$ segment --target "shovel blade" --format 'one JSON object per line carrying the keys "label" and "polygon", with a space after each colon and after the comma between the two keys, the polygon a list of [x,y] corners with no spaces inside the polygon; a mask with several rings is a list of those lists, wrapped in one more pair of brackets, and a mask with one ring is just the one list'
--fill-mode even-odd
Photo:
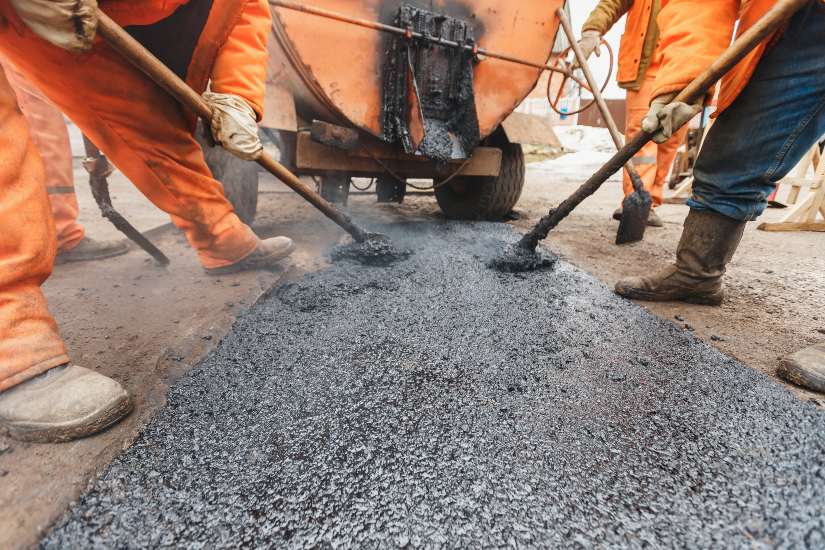
{"label": "shovel blade", "polygon": [[622,214],[616,238],[616,244],[624,244],[636,242],[643,240],[652,203],[651,196],[646,190],[635,191],[626,197],[622,204]]}

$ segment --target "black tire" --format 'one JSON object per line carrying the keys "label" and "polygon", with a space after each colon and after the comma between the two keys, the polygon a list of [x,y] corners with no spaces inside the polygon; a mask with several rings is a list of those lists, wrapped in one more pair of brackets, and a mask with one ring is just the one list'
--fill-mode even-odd
{"label": "black tire", "polygon": [[233,206],[237,215],[245,224],[251,224],[254,220],[257,213],[259,176],[258,166],[255,162],[243,160],[225,151],[222,147],[209,145],[200,128],[196,132],[196,137],[204,152],[206,162],[214,177],[223,185],[225,195]]}
{"label": "black tire", "polygon": [[517,203],[523,190],[525,177],[525,163],[521,145],[510,143],[503,130],[500,128],[483,142],[484,146],[497,147],[502,150],[502,160],[501,171],[498,177],[458,177],[444,186],[435,189],[436,198],[440,208],[447,218],[461,220],[482,220],[497,221],[502,219],[510,213]]}

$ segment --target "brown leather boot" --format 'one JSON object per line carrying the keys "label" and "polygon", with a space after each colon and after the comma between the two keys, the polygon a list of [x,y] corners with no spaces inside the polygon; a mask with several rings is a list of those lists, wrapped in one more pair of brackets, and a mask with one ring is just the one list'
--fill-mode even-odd
{"label": "brown leather boot", "polygon": [[635,277],[619,280],[615,286],[615,293],[633,299],[651,301],[683,301],[697,304],[719,306],[724,298],[722,280],[725,270],[741,240],[746,223],[709,211],[691,210],[685,221],[682,235],[677,251],[675,263],[655,275],[644,277]]}
{"label": "brown leather boot", "polygon": [[8,432],[9,436],[19,440],[46,443],[63,442],[87,436],[103,430],[122,419],[131,411],[132,403],[127,391],[117,382],[103,375],[76,365],[65,365],[51,369],[40,375],[0,393],[0,426]]}

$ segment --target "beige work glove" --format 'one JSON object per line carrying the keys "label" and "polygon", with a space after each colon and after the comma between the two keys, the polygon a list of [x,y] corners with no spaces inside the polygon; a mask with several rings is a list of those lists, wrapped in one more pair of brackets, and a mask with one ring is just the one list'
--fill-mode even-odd
{"label": "beige work glove", "polygon": [[89,50],[92,46],[96,31],[98,21],[97,16],[97,0],[10,0],[11,4],[21,19],[36,35],[53,44],[66,50],[77,52]]}
{"label": "beige work glove", "polygon": [[642,130],[653,135],[653,141],[660,144],[667,141],[685,124],[703,110],[703,100],[691,105],[681,102],[673,102],[678,93],[671,93],[658,96],[651,102],[649,110],[643,119],[641,125]]}
{"label": "beige work glove", "polygon": [[[602,36],[598,31],[592,30],[587,30],[582,32],[581,38],[578,42],[578,44],[583,53],[585,60],[588,60],[594,53],[598,58],[600,55],[600,48]],[[578,62],[576,62],[575,66],[578,66]]]}
{"label": "beige work glove", "polygon": [[231,153],[245,160],[257,160],[262,154],[263,146],[259,138],[255,112],[244,99],[236,95],[219,93],[208,91],[203,94],[203,97],[211,107],[213,112],[211,123],[212,135],[215,141]]}

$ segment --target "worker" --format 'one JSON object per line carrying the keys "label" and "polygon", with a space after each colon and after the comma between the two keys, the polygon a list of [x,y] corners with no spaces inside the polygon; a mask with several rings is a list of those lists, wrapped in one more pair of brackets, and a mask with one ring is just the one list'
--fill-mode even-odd
{"label": "worker", "polygon": [[[648,109],[655,80],[659,67],[659,60],[656,55],[659,32],[656,22],[661,0],[601,0],[589,15],[582,28],[582,36],[579,43],[586,59],[595,54],[599,57],[602,38],[623,15],[627,15],[624,33],[622,37],[618,57],[617,84],[626,91],[626,116],[625,135],[630,136],[639,132],[642,119]],[[632,161],[652,199],[652,207],[647,225],[658,227],[664,225],[654,209],[663,204],[665,183],[679,147],[688,129],[684,128],[674,134],[672,138],[661,144],[649,143],[636,154]],[[624,172],[623,189],[625,197],[634,191],[630,176]],[[620,206],[613,214],[614,219],[621,219],[622,211]]]}
{"label": "worker", "polygon": [[[203,154],[192,134],[196,118],[96,36],[97,12],[96,0],[10,0],[0,3],[0,52],[83,131],[153,203],[171,215],[173,221],[185,234],[207,272],[213,274],[271,267],[294,251],[294,243],[284,236],[261,241],[236,215],[205,163]],[[99,431],[123,418],[131,408],[129,396],[119,383],[101,374],[72,364],[40,288],[51,272],[55,250],[55,233],[42,180],[42,168],[5,77],[0,80],[0,156],[0,323],[0,425],[14,438],[45,442],[69,440]],[[261,117],[270,16],[266,0],[241,2],[129,1],[109,0],[102,8],[201,92],[215,113],[209,123],[215,141],[242,158],[255,160],[262,152],[255,121]]]}
{"label": "worker", "polygon": [[56,264],[80,261],[94,261],[125,254],[129,248],[123,240],[100,241],[87,236],[84,227],[78,222],[79,208],[74,185],[72,154],[68,131],[62,113],[35,87],[9,63],[0,58],[0,63],[15,94],[19,105],[26,119],[32,139],[43,161],[45,172],[45,182],[56,230],[57,246]]}
{"label": "worker", "polygon": [[[724,301],[722,278],[739,244],[747,222],[757,219],[763,212],[776,185],[825,134],[825,48],[821,39],[825,34],[825,2],[812,0],[788,22],[785,29],[770,36],[723,78],[719,92],[715,123],[710,127],[695,165],[693,191],[674,263],[656,274],[619,280],[615,288],[618,294],[634,299],[658,301],[681,301],[718,306]],[[659,17],[663,61],[654,87],[652,104],[642,124],[645,131],[654,132],[657,143],[667,140],[702,108],[702,102],[692,105],[672,101],[678,92],[705,69],[728,47],[738,18],[738,33],[746,31],[776,3],[772,0],[753,0],[747,3],[736,0],[723,0],[703,3],[700,10],[692,0],[671,0],[664,5]]]}

